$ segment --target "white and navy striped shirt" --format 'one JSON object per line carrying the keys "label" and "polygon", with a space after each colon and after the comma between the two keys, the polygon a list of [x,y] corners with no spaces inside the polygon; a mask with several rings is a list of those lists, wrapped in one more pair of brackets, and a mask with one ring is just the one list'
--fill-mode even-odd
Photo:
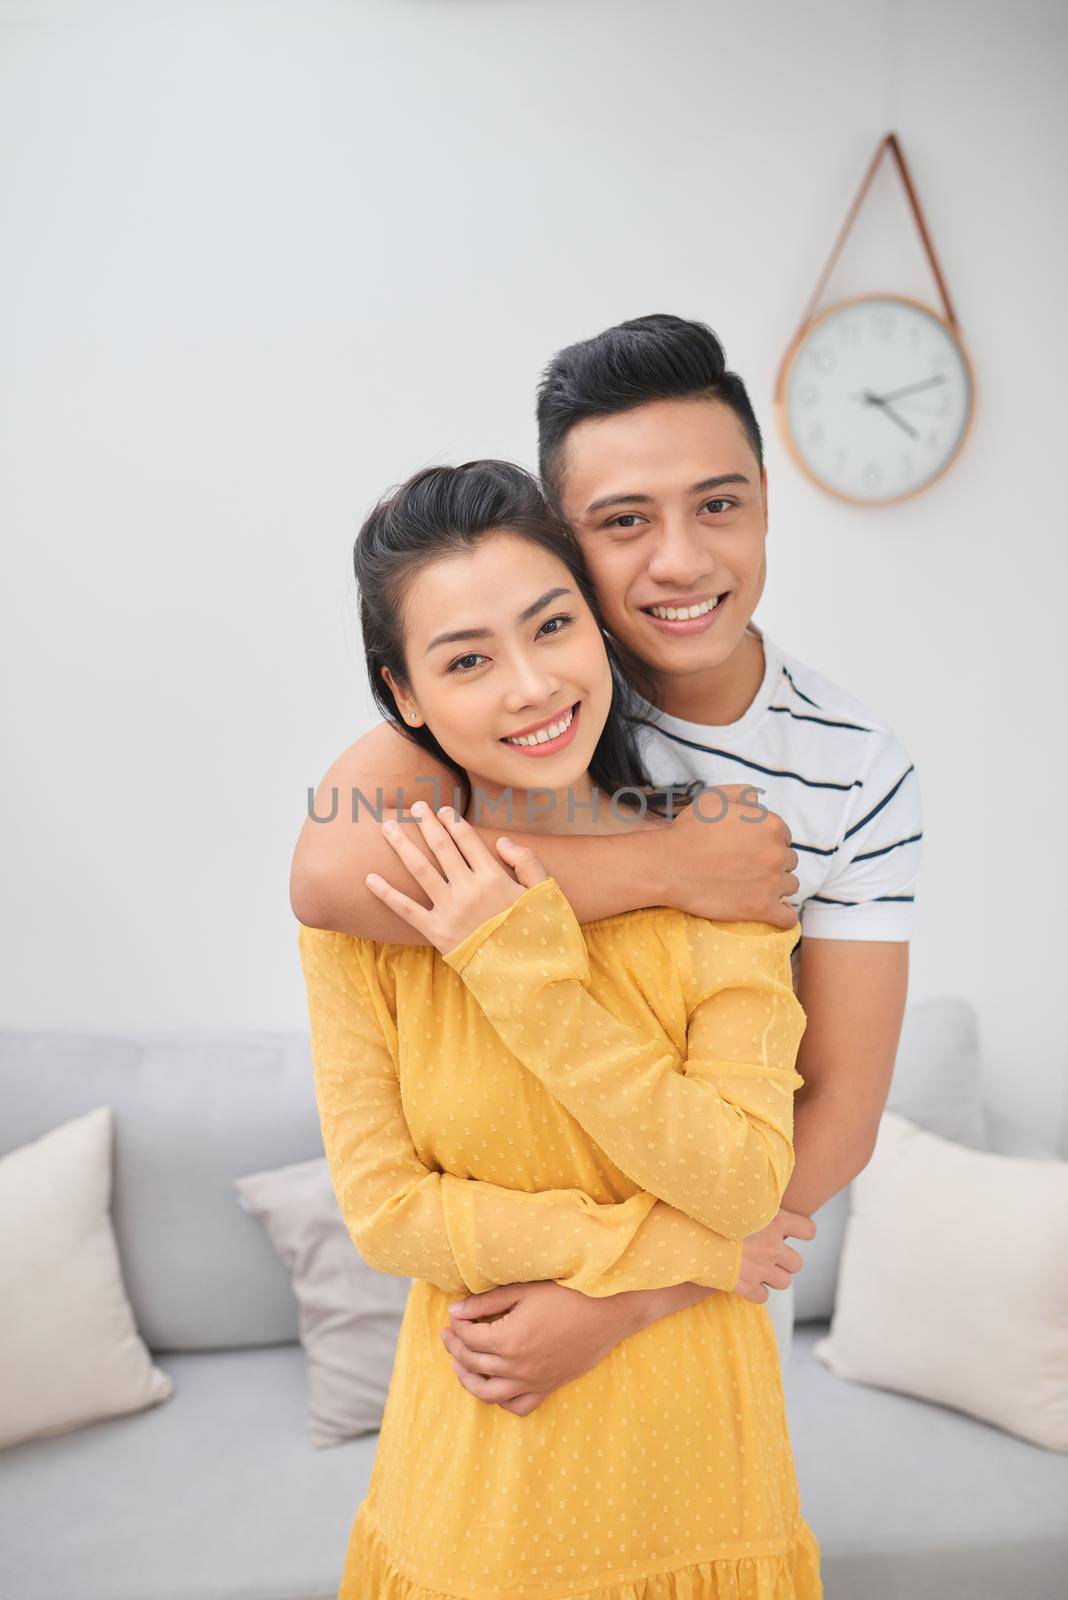
{"label": "white and navy striped shirt", "polygon": [[[799,890],[789,901],[799,910],[802,938],[908,941],[912,929],[915,889],[922,849],[921,793],[913,762],[889,725],[832,682],[782,650],[752,622],[749,629],[764,643],[765,671],[759,691],[742,717],[731,724],[700,724],[673,717],[641,700],[642,719],[636,727],[642,759],[653,784],[699,779],[706,785],[750,784],[759,790],[759,802],[784,817],[798,855]],[[711,819],[717,811],[711,796],[701,806]]]}

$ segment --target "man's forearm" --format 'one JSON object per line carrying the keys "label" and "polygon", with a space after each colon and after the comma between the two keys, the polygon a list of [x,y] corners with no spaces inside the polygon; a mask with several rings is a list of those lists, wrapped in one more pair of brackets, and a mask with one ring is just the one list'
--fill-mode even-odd
{"label": "man's forearm", "polygon": [[688,1282],[663,1288],[640,1291],[633,1291],[634,1299],[629,1311],[632,1325],[627,1332],[635,1332],[650,1326],[676,1311],[696,1305],[710,1295],[721,1291],[694,1283]]}
{"label": "man's forearm", "polygon": [[795,1155],[794,1169],[781,1201],[781,1207],[810,1217],[824,1204],[848,1185],[870,1160],[875,1135],[867,1120],[853,1105],[837,1096],[815,1093],[807,1096],[799,1095],[795,1102],[793,1140]]}
{"label": "man's forearm", "polygon": [[[419,931],[391,910],[365,884],[366,873],[375,872],[421,904],[425,903],[415,881],[404,871],[375,818],[364,817],[355,825],[342,816],[327,826],[305,823],[291,875],[291,904],[300,922],[380,941],[412,945],[427,942]],[[533,850],[560,886],[581,923],[648,906],[671,904],[671,856],[661,829],[632,828],[615,835],[533,834],[509,828],[503,822],[498,828],[482,823],[476,829],[488,851],[498,859],[495,840],[503,835]],[[384,808],[381,820],[396,819],[406,828],[406,838],[432,862],[432,856],[410,814]]]}
{"label": "man's forearm", "polygon": [[482,823],[477,828],[485,845],[496,856],[495,840],[502,835],[532,849],[561,888],[580,924],[650,906],[673,904],[668,897],[670,860],[662,830],[635,826],[615,835],[528,833],[503,825],[497,829]]}

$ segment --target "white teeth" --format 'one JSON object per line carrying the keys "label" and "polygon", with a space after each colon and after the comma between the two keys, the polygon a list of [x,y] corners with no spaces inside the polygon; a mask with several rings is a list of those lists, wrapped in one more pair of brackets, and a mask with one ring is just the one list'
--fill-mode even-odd
{"label": "white teeth", "polygon": [[562,719],[533,734],[511,738],[506,738],[504,742],[525,746],[531,746],[547,742],[551,739],[559,736],[571,725],[575,708],[571,707]]}
{"label": "white teeth", "polygon": [[665,620],[686,620],[706,614],[719,604],[718,596],[715,600],[698,603],[687,608],[678,608],[667,606],[655,606],[647,608],[653,615]]}

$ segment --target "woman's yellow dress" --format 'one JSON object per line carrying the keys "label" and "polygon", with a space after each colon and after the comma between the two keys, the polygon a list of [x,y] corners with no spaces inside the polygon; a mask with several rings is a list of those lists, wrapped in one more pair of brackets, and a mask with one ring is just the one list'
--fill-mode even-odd
{"label": "woman's yellow dress", "polygon": [[[579,924],[555,879],[545,879],[443,956],[434,947],[387,944],[301,926],[298,939],[308,994],[316,1091],[325,1149],[340,1207],[358,1250],[373,1268],[411,1278],[370,1486],[351,1528],[338,1600],[821,1600],[818,1542],[802,1516],[784,1407],[777,1342],[765,1307],[735,1294],[743,1239],[772,1220],[791,1173],[795,1055],[806,1021],[793,991],[790,955],[800,933],[751,922],[716,923],[661,907]],[[721,1290],[622,1341],[591,1370],[555,1391],[525,1418],[478,1399],[460,1384],[440,1336],[452,1300],[496,1285],[550,1279],[593,1297],[690,1281]]]}

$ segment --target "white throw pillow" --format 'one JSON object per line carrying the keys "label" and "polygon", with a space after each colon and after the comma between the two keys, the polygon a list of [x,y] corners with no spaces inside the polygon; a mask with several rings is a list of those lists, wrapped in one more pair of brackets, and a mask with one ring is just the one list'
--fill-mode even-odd
{"label": "white throw pillow", "polygon": [[961,1410],[1049,1450],[1068,1451],[1068,1258],[1060,1228],[1068,1209],[1068,1162],[1010,1157],[956,1145],[889,1111],[883,1113],[874,1156],[853,1184],[833,1318],[828,1334],[816,1343],[813,1353],[839,1377],[896,1391]]}
{"label": "white throw pillow", "polygon": [[63,1433],[101,1419],[135,1411],[163,1401],[174,1391],[171,1379],[155,1367],[138,1332],[125,1290],[110,1216],[112,1133],[111,1108],[101,1107],[0,1158],[0,1449],[43,1435]]}

